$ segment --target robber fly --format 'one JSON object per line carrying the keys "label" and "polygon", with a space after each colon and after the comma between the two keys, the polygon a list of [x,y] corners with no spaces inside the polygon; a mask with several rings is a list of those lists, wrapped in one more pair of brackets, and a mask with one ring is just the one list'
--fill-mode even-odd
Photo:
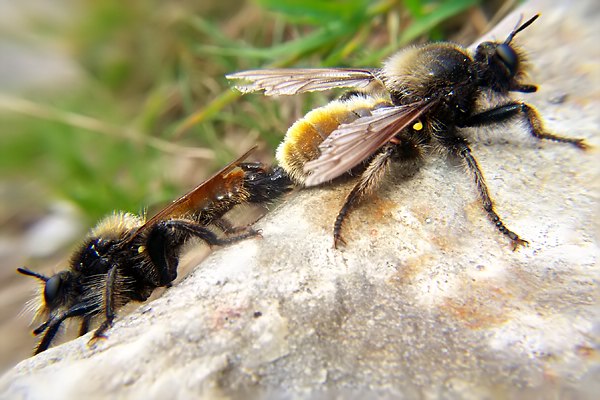
{"label": "robber fly", "polygon": [[[353,89],[339,99],[310,112],[291,126],[277,151],[278,163],[298,185],[313,186],[321,184],[351,171],[362,173],[357,183],[347,196],[333,226],[334,246],[344,242],[341,234],[343,221],[354,206],[370,196],[379,186],[392,161],[402,164],[415,164],[433,149],[442,150],[462,161],[472,175],[485,212],[499,231],[510,239],[514,249],[528,243],[508,228],[496,211],[482,173],[467,141],[462,132],[463,128],[485,126],[516,119],[525,120],[527,131],[535,138],[570,144],[582,149],[587,148],[584,140],[559,136],[547,131],[537,111],[531,105],[509,99],[509,92],[533,93],[538,89],[535,85],[526,82],[525,54],[512,43],[515,36],[533,23],[540,15],[535,15],[523,24],[519,23],[504,41],[488,41],[479,44],[474,52],[455,44],[443,42],[408,47],[391,56],[380,68],[273,69],[244,71],[228,75],[228,79],[244,82],[234,86],[243,93],[261,91],[266,95],[287,95],[340,88]],[[481,110],[478,100],[487,92],[504,99],[499,105]]]}
{"label": "robber fly", "polygon": [[[89,329],[91,321],[98,316],[103,321],[93,334],[92,340],[102,337],[114,320],[116,310],[130,301],[145,301],[156,288],[170,285],[177,276],[177,269],[183,245],[193,238],[199,239],[210,245],[225,245],[259,235],[259,232],[248,227],[236,228],[223,216],[239,203],[261,203],[277,197],[289,189],[292,181],[280,178],[277,169],[266,169],[259,163],[241,163],[253,149],[222,169],[209,179],[170,204],[147,221],[141,216],[119,212],[112,215],[99,222],[72,256],[68,268],[49,277],[25,268],[18,268],[18,272],[40,279],[43,289],[37,315],[46,320],[33,331],[34,335],[43,335],[35,351],[35,355],[45,350],[50,346],[62,323],[69,318],[79,318],[81,322],[79,335],[85,334]],[[216,228],[229,235],[219,235],[211,228]],[[273,178],[281,185],[272,185]]]}

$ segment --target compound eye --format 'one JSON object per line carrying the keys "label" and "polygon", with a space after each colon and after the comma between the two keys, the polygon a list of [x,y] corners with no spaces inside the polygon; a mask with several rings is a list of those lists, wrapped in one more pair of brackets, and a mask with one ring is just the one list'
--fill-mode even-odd
{"label": "compound eye", "polygon": [[58,296],[61,290],[63,283],[62,276],[56,275],[50,278],[49,278],[45,285],[44,292],[44,297],[46,304],[50,305],[54,303]]}
{"label": "compound eye", "polygon": [[501,44],[496,47],[496,52],[502,62],[508,70],[511,76],[515,75],[518,64],[518,56],[510,45],[506,44]]}

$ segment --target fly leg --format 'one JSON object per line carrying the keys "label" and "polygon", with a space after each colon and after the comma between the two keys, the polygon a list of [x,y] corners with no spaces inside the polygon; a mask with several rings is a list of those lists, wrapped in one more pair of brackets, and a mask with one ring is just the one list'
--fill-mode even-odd
{"label": "fly leg", "polygon": [[359,181],[353,188],[346,198],[344,203],[338,214],[334,224],[333,232],[334,242],[334,248],[337,248],[340,243],[346,244],[341,235],[342,227],[344,221],[351,209],[362,200],[372,194],[379,186],[392,158],[395,146],[390,144],[383,148],[380,152],[375,155],[361,176]]}
{"label": "fly leg", "polygon": [[514,101],[490,109],[471,116],[467,120],[462,126],[467,127],[471,127],[482,126],[505,121],[517,115],[523,115],[526,120],[528,131],[530,135],[536,138],[558,142],[571,144],[581,149],[586,149],[588,146],[583,139],[577,138],[569,138],[550,133],[545,130],[542,119],[535,108],[525,103]]}
{"label": "fly leg", "polygon": [[52,341],[56,335],[62,323],[68,318],[80,316],[86,317],[94,308],[87,305],[78,304],[65,312],[59,315],[52,317],[39,327],[34,330],[34,335],[38,335],[45,331],[45,333],[35,350],[34,354],[38,354],[48,349]]}
{"label": "fly leg", "polygon": [[91,317],[89,316],[84,316],[82,319],[80,326],[79,332],[79,336],[83,336],[85,334],[89,331],[90,321],[91,323]]}
{"label": "fly leg", "polygon": [[[242,240],[260,235],[259,231],[249,228],[244,230],[244,232],[237,235],[223,238],[219,238],[216,234],[204,226],[200,224],[184,220],[174,220],[176,219],[157,224],[158,230],[165,231],[172,230],[183,238],[179,245],[189,237],[197,237],[206,243],[210,246],[216,245],[221,246],[231,244]],[[168,234],[161,237],[165,242],[169,242]]]}
{"label": "fly leg", "polygon": [[110,269],[107,274],[104,296],[104,303],[105,319],[94,333],[88,344],[92,345],[99,339],[104,339],[107,337],[104,333],[112,324],[115,317],[115,286],[117,281],[118,269],[113,265]]}
{"label": "fly leg", "polygon": [[452,149],[455,155],[464,161],[468,169],[471,173],[474,179],[483,207],[492,223],[496,226],[497,229],[511,240],[513,247],[514,251],[521,245],[525,246],[529,243],[522,239],[515,233],[508,229],[500,217],[496,212],[481,170],[476,160],[472,154],[470,148],[464,139],[459,139],[452,145]]}
{"label": "fly leg", "polygon": [[221,218],[217,218],[212,221],[212,224],[218,228],[226,234],[238,234],[252,230],[247,226],[235,226],[232,222],[222,216]]}
{"label": "fly leg", "polygon": [[146,242],[144,251],[148,252],[153,267],[155,270],[151,275],[156,278],[150,282],[156,287],[169,285],[177,276],[177,270],[179,259],[179,255],[182,245],[194,236],[211,246],[218,245],[227,245],[248,238],[260,235],[260,231],[248,228],[242,233],[222,238],[219,237],[204,225],[192,221],[180,219],[173,219],[160,222],[154,226],[148,235]]}

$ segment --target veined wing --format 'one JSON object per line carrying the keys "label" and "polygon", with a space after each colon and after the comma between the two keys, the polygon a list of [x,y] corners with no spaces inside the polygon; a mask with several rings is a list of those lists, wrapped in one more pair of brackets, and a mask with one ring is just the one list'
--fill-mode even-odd
{"label": "veined wing", "polygon": [[305,182],[305,186],[314,186],[333,179],[347,172],[369,157],[401,131],[409,126],[436,103],[424,101],[408,105],[382,108],[374,110],[372,115],[360,118],[348,124],[342,124],[323,141],[319,147],[321,154],[318,158],[305,164],[304,171],[309,174]]}
{"label": "veined wing", "polygon": [[203,204],[213,202],[217,196],[221,194],[225,195],[243,184],[245,173],[238,165],[252,153],[256,149],[256,145],[241,156],[224,167],[209,178],[170,204],[159,212],[138,229],[128,240],[128,242],[145,230],[150,228],[158,222],[169,218],[182,216],[186,214],[191,210],[202,208]]}
{"label": "veined wing", "polygon": [[319,68],[315,69],[268,69],[243,71],[227,75],[226,78],[230,80],[246,80],[246,84],[236,84],[235,88],[244,93],[259,91],[264,91],[264,95],[292,95],[300,93],[315,91],[323,91],[335,88],[349,88],[364,89],[375,81],[379,81],[375,75],[376,69],[329,68]]}

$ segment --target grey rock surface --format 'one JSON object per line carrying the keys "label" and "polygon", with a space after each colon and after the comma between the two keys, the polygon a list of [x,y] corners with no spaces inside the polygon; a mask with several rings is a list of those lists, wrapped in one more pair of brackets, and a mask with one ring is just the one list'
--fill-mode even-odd
{"label": "grey rock surface", "polygon": [[88,348],[89,334],[24,361],[0,378],[0,392],[7,398],[207,398],[408,398],[519,398],[551,396],[592,399],[600,388],[599,226],[600,163],[600,46],[600,7],[593,0],[563,6],[540,1],[527,5],[498,26],[491,35],[502,39],[514,26],[521,12],[527,17],[541,10],[544,15],[517,39],[530,54],[532,81],[542,85],[537,93],[521,96],[539,109],[551,131],[585,139],[594,147],[585,153],[570,146],[532,141],[518,124],[472,132],[473,147],[499,211],[508,225],[531,244],[513,253],[507,240],[496,232],[484,215],[469,176],[460,168],[442,157],[429,159],[417,174],[409,178],[392,177],[387,188],[352,214],[345,228],[346,248],[332,249],[331,226],[352,182],[294,193],[259,222],[264,237],[216,250],[184,279],[161,297],[116,320],[108,339]]}

